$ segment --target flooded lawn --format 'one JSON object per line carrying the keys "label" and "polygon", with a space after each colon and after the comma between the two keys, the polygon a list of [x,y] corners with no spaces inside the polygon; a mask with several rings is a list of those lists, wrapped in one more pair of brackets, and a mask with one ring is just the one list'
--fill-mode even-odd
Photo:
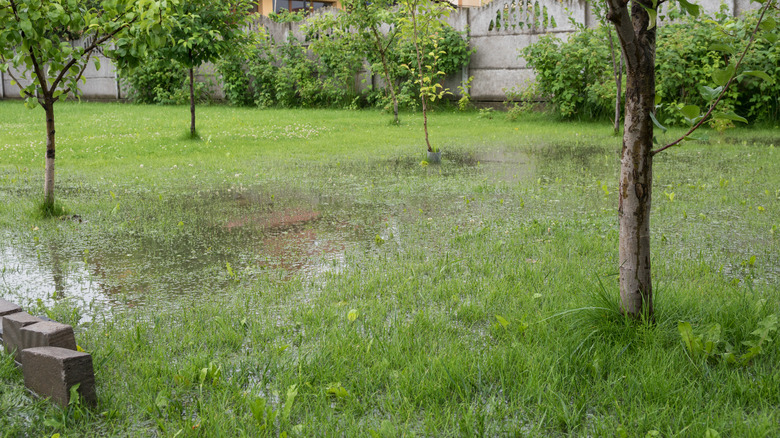
{"label": "flooded lawn", "polygon": [[[77,419],[80,410],[52,411],[25,395],[22,376],[10,361],[0,362],[0,405],[11,407],[1,418],[31,436],[51,436],[56,432],[77,436],[210,436],[288,432],[289,436],[368,436],[380,429],[383,436],[440,436],[442,431],[479,436],[471,426],[485,424],[483,435],[609,436],[625,426],[643,437],[651,431],[703,434],[714,420],[723,435],[749,436],[754,419],[770,436],[777,426],[777,347],[765,340],[760,355],[744,366],[725,363],[722,353],[733,347],[738,357],[780,308],[780,163],[775,146],[731,141],[687,144],[655,158],[651,232],[656,323],[633,326],[621,318],[617,287],[617,177],[620,143],[606,123],[483,120],[474,113],[435,111],[430,119],[431,139],[444,150],[441,166],[426,163],[420,115],[404,113],[401,126],[389,126],[387,113],[202,107],[203,141],[184,140],[178,135],[188,122],[186,108],[64,103],[59,135],[57,194],[68,213],[59,219],[43,219],[36,210],[42,185],[40,119],[0,101],[0,296],[74,326],[79,344],[94,357],[101,407]],[[679,336],[678,321],[690,321],[695,336],[709,336],[717,323],[720,341],[711,357],[692,357]],[[266,426],[257,418],[287,411],[289,418]],[[735,133],[752,141],[777,134]],[[712,382],[726,382],[737,390],[724,391]],[[698,407],[670,414],[669,406]]]}
{"label": "flooded lawn", "polygon": [[[235,282],[250,282],[262,277],[284,281],[293,277],[315,282],[324,274],[339,272],[346,267],[348,253],[358,257],[369,257],[386,242],[398,244],[407,224],[455,215],[467,224],[474,211],[463,211],[465,196],[451,193],[443,182],[455,178],[506,183],[516,183],[533,175],[533,158],[526,152],[494,150],[474,153],[452,152],[441,166],[423,166],[419,161],[393,160],[377,169],[340,166],[326,171],[340,180],[355,180],[355,172],[361,179],[370,180],[384,176],[392,180],[374,196],[364,196],[368,188],[336,184],[333,191],[320,188],[308,191],[286,187],[256,190],[241,186],[219,189],[200,188],[196,194],[179,196],[164,201],[160,198],[134,200],[131,213],[120,215],[112,210],[110,238],[106,236],[106,218],[102,215],[70,214],[55,224],[61,231],[47,243],[42,243],[35,228],[21,234],[8,231],[0,244],[3,295],[23,303],[41,302],[47,305],[64,298],[79,307],[86,319],[102,305],[125,307],[141,306],[149,301],[174,303],[219,294]],[[405,173],[431,181],[431,191],[402,194],[394,200],[385,190],[403,189],[404,184],[396,178]],[[186,219],[168,224],[164,231],[153,225],[161,211],[186,211]]]}

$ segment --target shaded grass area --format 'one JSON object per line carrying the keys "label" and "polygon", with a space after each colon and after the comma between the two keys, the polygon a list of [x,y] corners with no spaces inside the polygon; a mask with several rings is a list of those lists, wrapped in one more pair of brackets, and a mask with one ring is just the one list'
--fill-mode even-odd
{"label": "shaded grass area", "polygon": [[[40,218],[34,214],[43,182],[43,116],[14,102],[0,102],[0,223],[4,264],[0,295],[75,326],[79,344],[95,357],[99,402],[95,410],[74,406],[64,411],[31,398],[6,354],[0,361],[0,431],[7,436],[95,436],[355,436],[647,436],[704,436],[709,427],[724,436],[772,436],[780,433],[780,380],[778,342],[773,340],[746,366],[729,365],[718,356],[703,360],[686,352],[677,329],[678,321],[690,321],[698,334],[713,322],[722,325],[721,354],[728,343],[741,353],[761,320],[780,311],[778,279],[780,272],[780,142],[776,129],[732,131],[705,144],[690,144],[656,158],[652,233],[658,323],[650,327],[625,322],[618,312],[616,198],[619,140],[611,136],[608,125],[480,119],[476,113],[437,113],[430,119],[434,142],[445,151],[442,166],[425,166],[420,115],[404,114],[401,127],[389,126],[390,116],[376,112],[255,110],[215,107],[201,109],[201,141],[180,138],[188,119],[186,108],[66,103],[58,109],[58,199],[67,210],[66,220]],[[16,280],[28,265],[40,265],[39,275],[53,277],[51,291],[37,297]],[[79,275],[96,284],[87,299],[76,294]]]}

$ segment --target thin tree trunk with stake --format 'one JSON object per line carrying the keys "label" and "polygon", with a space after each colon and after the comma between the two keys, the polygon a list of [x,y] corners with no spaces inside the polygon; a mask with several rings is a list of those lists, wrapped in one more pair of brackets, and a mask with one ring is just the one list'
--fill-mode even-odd
{"label": "thin tree trunk with stake", "polygon": [[191,123],[190,134],[192,138],[196,137],[196,124],[195,107],[194,84],[194,71],[193,67],[189,67],[189,83],[190,101]]}

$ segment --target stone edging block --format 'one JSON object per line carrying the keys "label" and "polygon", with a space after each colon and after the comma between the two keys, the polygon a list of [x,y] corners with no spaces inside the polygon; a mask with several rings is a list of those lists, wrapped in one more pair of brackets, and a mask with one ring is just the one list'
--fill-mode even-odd
{"label": "stone edging block", "polygon": [[13,352],[16,361],[20,361],[21,356],[20,351],[24,348],[21,335],[21,329],[26,326],[41,322],[39,318],[33,316],[25,312],[18,312],[13,314],[4,316],[2,321],[3,327],[3,341],[6,352]]}
{"label": "stone edging block", "polygon": [[3,335],[2,321],[4,316],[20,312],[22,311],[21,307],[13,303],[0,298],[0,341],[2,341]]}
{"label": "stone edging block", "polygon": [[73,386],[79,384],[78,392],[84,403],[94,406],[97,402],[93,364],[91,354],[77,351],[73,327],[44,317],[36,317],[22,311],[20,307],[0,298],[0,339],[5,347],[5,351],[13,354],[18,366],[21,366],[26,387],[41,396],[46,397],[63,407],[67,407],[70,397],[70,391]]}
{"label": "stone edging block", "polygon": [[23,350],[28,348],[50,346],[55,347],[59,347],[73,350],[77,350],[74,332],[72,326],[52,321],[42,321],[29,325],[25,326],[20,329],[21,343],[21,349]]}
{"label": "stone edging block", "polygon": [[92,357],[86,353],[58,347],[35,347],[22,350],[23,371],[25,386],[42,396],[47,396],[63,407],[67,407],[70,396],[70,388],[79,383],[78,392],[85,404],[93,405],[97,403]]}

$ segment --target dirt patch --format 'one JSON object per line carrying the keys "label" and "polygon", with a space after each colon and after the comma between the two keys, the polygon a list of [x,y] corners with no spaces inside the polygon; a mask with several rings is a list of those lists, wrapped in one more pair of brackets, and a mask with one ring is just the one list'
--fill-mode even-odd
{"label": "dirt patch", "polygon": [[301,208],[289,208],[278,211],[264,212],[232,219],[225,224],[225,228],[232,230],[248,226],[252,226],[267,229],[282,229],[316,221],[321,217],[321,213],[313,210]]}

